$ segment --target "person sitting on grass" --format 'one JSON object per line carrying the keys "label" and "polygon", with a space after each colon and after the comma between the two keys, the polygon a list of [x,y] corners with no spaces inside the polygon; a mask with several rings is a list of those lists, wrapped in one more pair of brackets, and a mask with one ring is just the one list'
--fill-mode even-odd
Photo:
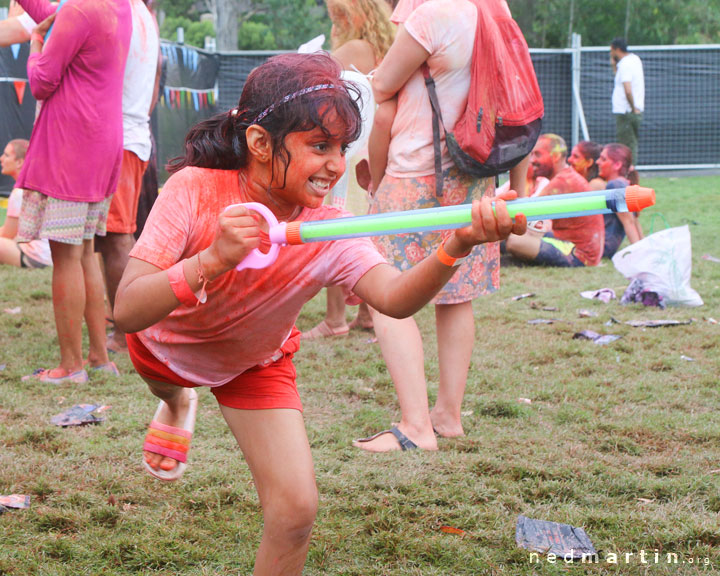
{"label": "person sitting on grass", "polygon": [[359,134],[361,121],[355,89],[341,79],[341,66],[329,54],[283,54],[269,59],[249,74],[236,109],[196,124],[186,137],[185,156],[170,162],[172,174],[152,210],[143,233],[134,248],[116,295],[115,322],[127,333],[130,358],[154,395],[161,399],[144,444],[144,466],[150,474],[164,480],[177,480],[183,472],[194,427],[198,386],[210,387],[251,471],[263,511],[264,526],[253,575],[300,575],[306,558],[318,500],[310,448],[303,422],[292,357],[299,347],[299,332],[294,325],[303,305],[327,285],[341,285],[350,299],[358,297],[384,313],[400,317],[411,315],[427,303],[455,272],[454,261],[479,244],[523,233],[527,221],[521,216],[512,221],[502,200],[497,200],[494,215],[489,198],[474,203],[472,225],[449,234],[438,250],[404,274],[387,264],[367,237],[282,247],[276,262],[266,268],[237,271],[235,266],[267,240],[267,222],[240,202],[261,202],[281,221],[308,221],[348,215],[322,203],[345,170],[344,150]]}
{"label": "person sitting on grass", "polygon": [[598,176],[598,166],[597,162],[602,150],[601,145],[591,141],[584,140],[577,143],[573,148],[567,162],[572,168],[587,180],[589,184],[586,190],[600,190],[605,189],[606,181],[602,178]]}
{"label": "person sitting on grass", "polygon": [[[599,175],[607,182],[606,189],[624,188],[630,185],[638,184],[639,180],[638,174],[632,165],[632,152],[626,145],[617,143],[607,144],[603,149],[598,160]],[[644,236],[639,221],[639,213],[625,212],[623,213],[613,213],[604,215],[605,235],[603,257],[610,258],[615,254],[626,236],[631,244],[641,240]]]}
{"label": "person sitting on grass", "polygon": [[[599,264],[602,256],[604,240],[604,223],[602,215],[594,215],[572,218],[554,219],[552,231],[540,234],[530,233],[524,236],[511,235],[505,244],[506,252],[525,263],[549,266],[570,267],[595,266]],[[537,176],[545,176],[551,180],[539,196],[572,193],[586,191],[589,183],[567,164],[567,145],[560,136],[553,134],[544,134],[538,140],[530,156],[530,161]]]}
{"label": "person sitting on grass", "polygon": [[[20,214],[21,210],[23,193],[22,189],[14,188],[9,196],[5,223],[0,229],[0,263],[25,268],[43,268],[52,265],[52,261],[48,239],[38,239],[23,243],[16,242]],[[24,161],[29,142],[23,139],[16,139],[10,141],[6,146],[0,160],[1,173],[16,180]]]}

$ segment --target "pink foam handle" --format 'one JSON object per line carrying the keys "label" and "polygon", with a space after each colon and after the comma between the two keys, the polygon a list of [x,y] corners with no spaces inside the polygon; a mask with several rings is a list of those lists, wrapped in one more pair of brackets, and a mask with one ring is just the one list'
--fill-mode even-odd
{"label": "pink foam handle", "polygon": [[154,444],[150,441],[146,440],[143,445],[143,450],[171,458],[179,462],[183,462],[183,463],[187,461],[187,453],[175,450],[169,449],[165,447]]}
{"label": "pink foam handle", "polygon": [[184,429],[171,426],[163,424],[159,422],[153,420],[151,423],[149,428],[159,430],[168,433],[174,434],[188,439],[192,439],[192,432]]}
{"label": "pink foam handle", "polygon": [[[267,253],[262,252],[256,248],[242,261],[236,267],[237,272],[248,268],[255,269],[261,269],[269,266],[276,261],[280,248],[279,244],[273,243]],[[278,225],[278,220],[269,208],[260,203],[254,202],[235,204],[227,206],[225,210],[235,206],[243,206],[259,213],[263,216],[270,226],[271,230]]]}

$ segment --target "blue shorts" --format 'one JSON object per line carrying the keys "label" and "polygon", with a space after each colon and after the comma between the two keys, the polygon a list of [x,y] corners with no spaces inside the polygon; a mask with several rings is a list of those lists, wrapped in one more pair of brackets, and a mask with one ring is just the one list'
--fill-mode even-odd
{"label": "blue shorts", "polygon": [[575,247],[574,243],[557,239],[552,232],[548,232],[543,235],[539,252],[535,259],[529,262],[538,265],[561,267],[584,267],[585,265],[582,261],[575,256]]}

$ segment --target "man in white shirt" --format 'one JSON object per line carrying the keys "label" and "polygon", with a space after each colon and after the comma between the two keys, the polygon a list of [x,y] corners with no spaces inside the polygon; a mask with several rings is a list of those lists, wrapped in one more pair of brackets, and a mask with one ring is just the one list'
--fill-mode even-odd
{"label": "man in white shirt", "polygon": [[[136,229],[137,208],[142,185],[142,178],[151,155],[150,115],[157,99],[160,64],[158,27],[144,0],[130,0],[133,28],[123,84],[123,157],[118,187],[112,198],[107,221],[107,236],[95,236],[96,250],[102,255],[109,303],[113,308],[117,288],[128,259],[129,253],[135,242],[133,235]],[[108,350],[117,352],[126,350],[125,336],[117,327],[107,340]]]}
{"label": "man in white shirt", "polygon": [[637,164],[638,135],[645,104],[645,89],[643,67],[642,62],[638,56],[627,51],[627,44],[624,38],[617,38],[612,41],[610,49],[612,67],[614,74],[614,87],[612,97],[612,111],[616,118],[617,142],[627,145],[632,150],[633,163]]}

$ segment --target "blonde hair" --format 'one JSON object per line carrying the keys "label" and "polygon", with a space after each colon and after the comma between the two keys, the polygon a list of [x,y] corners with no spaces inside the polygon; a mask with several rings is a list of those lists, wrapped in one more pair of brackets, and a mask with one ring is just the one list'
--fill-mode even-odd
{"label": "blonde hair", "polygon": [[386,0],[325,0],[332,21],[336,28],[336,32],[332,48],[334,50],[351,40],[360,39],[367,41],[372,47],[375,57],[378,62],[384,57],[393,42],[395,34],[395,28],[390,21],[390,8]]}
{"label": "blonde hair", "polygon": [[549,142],[549,146],[551,154],[560,154],[563,158],[567,157],[568,149],[565,140],[557,134],[549,133],[545,133],[540,136],[541,139],[544,139]]}

